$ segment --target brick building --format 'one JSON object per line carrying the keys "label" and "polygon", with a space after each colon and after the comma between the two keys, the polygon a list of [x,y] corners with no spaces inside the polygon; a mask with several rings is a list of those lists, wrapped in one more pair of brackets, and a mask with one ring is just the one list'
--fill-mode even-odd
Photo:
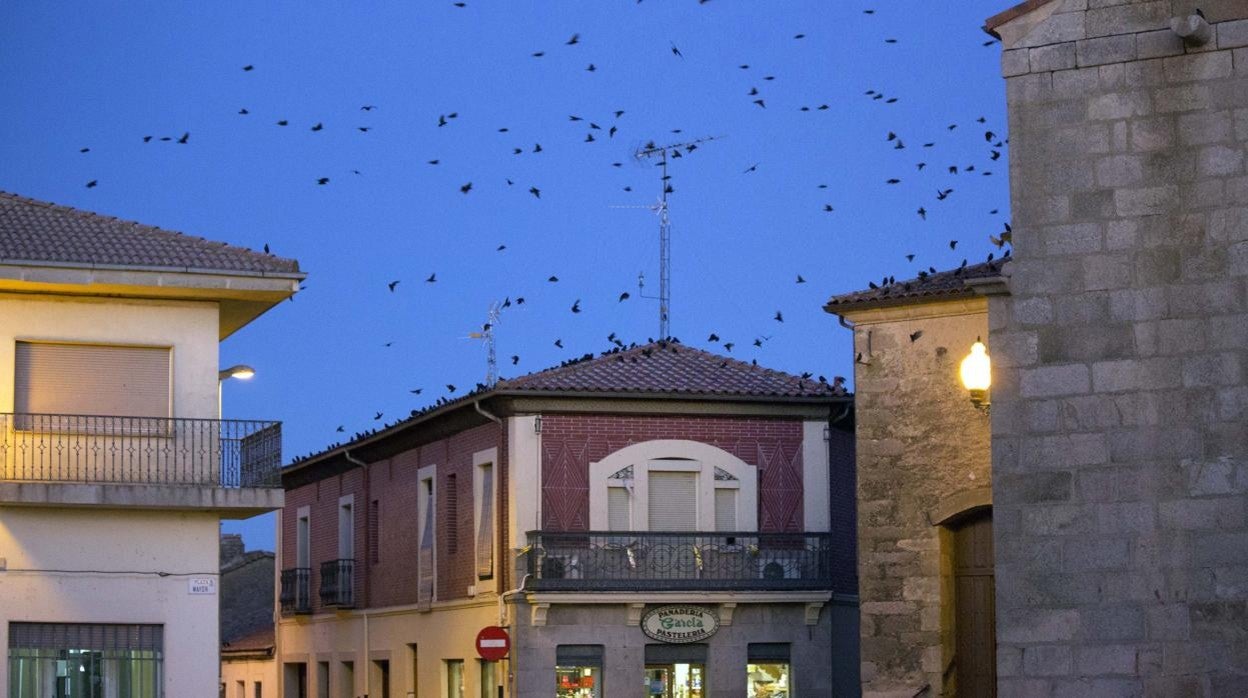
{"label": "brick building", "polygon": [[[388,428],[292,464],[283,474],[288,497],[280,525],[281,606],[277,644],[286,696],[427,695],[589,696],[630,695],[643,685],[683,697],[772,695],[776,690],[828,696],[838,680],[850,691],[856,688],[856,631],[850,398],[831,386],[663,341],[512,379],[423,412]],[[513,644],[508,660],[480,661],[474,638],[486,626],[505,626]]]}

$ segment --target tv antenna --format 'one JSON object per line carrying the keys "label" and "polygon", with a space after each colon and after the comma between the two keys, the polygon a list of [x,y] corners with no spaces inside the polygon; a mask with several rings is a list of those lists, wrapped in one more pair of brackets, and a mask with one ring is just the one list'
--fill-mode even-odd
{"label": "tv antenna", "polygon": [[638,275],[639,296],[659,300],[659,337],[664,338],[670,337],[671,273],[671,233],[668,202],[668,195],[674,191],[670,184],[670,176],[668,172],[668,158],[677,159],[697,149],[700,144],[722,138],[725,136],[712,136],[684,142],[665,145],[657,145],[652,141],[643,146],[633,154],[636,159],[660,158],[657,166],[661,168],[661,194],[657,204],[647,207],[659,215],[659,268],[660,280],[658,296],[647,296],[644,292],[644,273]]}
{"label": "tv antenna", "polygon": [[500,319],[503,304],[496,301],[490,305],[487,315],[487,320],[479,331],[469,333],[468,338],[484,340],[487,352],[487,371],[485,384],[489,388],[493,388],[499,380],[496,353],[496,347],[494,330]]}

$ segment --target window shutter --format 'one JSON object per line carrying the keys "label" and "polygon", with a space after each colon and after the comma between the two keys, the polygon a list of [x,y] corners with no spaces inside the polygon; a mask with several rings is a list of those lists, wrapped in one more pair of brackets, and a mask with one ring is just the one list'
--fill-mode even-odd
{"label": "window shutter", "polygon": [[458,499],[457,476],[450,473],[446,478],[446,490],[444,504],[445,509],[444,520],[447,524],[445,534],[447,554],[455,554],[458,550],[459,527],[458,512]]}
{"label": "window shutter", "polygon": [[678,472],[650,471],[649,476],[649,502],[648,506],[649,522],[649,531],[697,531],[697,472]]}
{"label": "window shutter", "polygon": [[737,497],[737,490],[726,488],[717,488],[714,492],[715,531],[730,532],[737,530],[737,515],[736,511]]}
{"label": "window shutter", "polygon": [[380,561],[380,505],[379,500],[373,499],[368,512],[368,541],[369,555],[371,564],[378,564]]}
{"label": "window shutter", "polygon": [[480,466],[480,474],[482,479],[481,488],[480,516],[478,521],[476,559],[477,578],[488,578],[493,576],[494,544],[494,505],[493,482],[493,465]]}
{"label": "window shutter", "polygon": [[628,531],[630,527],[630,495],[628,489],[623,487],[608,487],[608,531]]}
{"label": "window shutter", "polygon": [[170,350],[166,348],[60,344],[17,342],[15,349],[15,412],[39,414],[77,414],[166,418],[170,416]]}

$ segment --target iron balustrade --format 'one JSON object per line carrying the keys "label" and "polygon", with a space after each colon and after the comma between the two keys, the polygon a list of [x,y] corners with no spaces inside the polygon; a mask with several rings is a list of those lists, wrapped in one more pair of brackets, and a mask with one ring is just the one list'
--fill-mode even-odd
{"label": "iron balustrade", "polygon": [[160,484],[165,485],[203,485],[228,488],[281,488],[281,422],[265,421],[46,414],[0,413],[0,480],[47,482]]}
{"label": "iron balustrade", "polygon": [[311,613],[311,596],[310,592],[311,568],[292,568],[281,571],[279,598],[281,609],[284,614],[297,613]]}
{"label": "iron balustrade", "polygon": [[832,533],[682,532],[615,532],[530,532],[525,552],[531,589],[555,591],[733,590],[832,590]]}
{"label": "iron balustrade", "polygon": [[349,608],[354,607],[354,559],[338,559],[322,563],[320,570],[320,601],[323,606],[334,606],[342,608]]}

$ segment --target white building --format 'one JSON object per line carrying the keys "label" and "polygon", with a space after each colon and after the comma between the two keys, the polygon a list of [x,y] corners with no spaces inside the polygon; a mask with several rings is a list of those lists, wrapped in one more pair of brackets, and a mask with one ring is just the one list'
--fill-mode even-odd
{"label": "white building", "polygon": [[220,419],[218,343],[297,291],[302,275],[295,261],[0,192],[0,645],[8,650],[0,675],[10,698],[209,698],[218,694],[218,532],[220,519],[244,518],[282,507],[280,423]]}

